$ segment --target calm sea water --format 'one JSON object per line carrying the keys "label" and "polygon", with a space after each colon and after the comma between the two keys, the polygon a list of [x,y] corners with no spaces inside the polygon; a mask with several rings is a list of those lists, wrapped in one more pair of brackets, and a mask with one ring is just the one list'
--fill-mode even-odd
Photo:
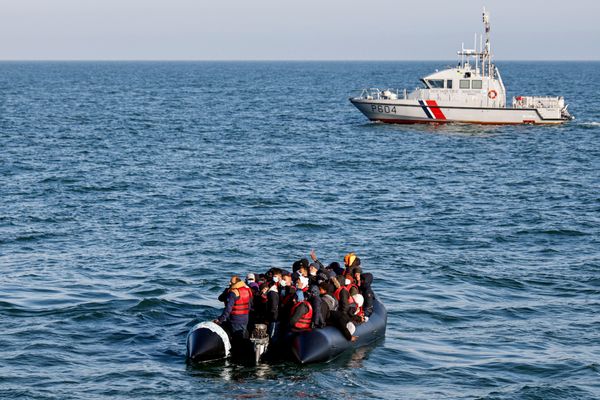
{"label": "calm sea water", "polygon": [[[600,397],[600,63],[499,63],[510,94],[563,94],[577,120],[559,127],[393,126],[370,123],[346,101],[351,90],[367,86],[415,88],[419,78],[445,63],[256,63],[0,63],[0,397],[36,399],[266,398],[543,399],[591,399]],[[314,247],[325,262],[339,261],[347,251],[356,251],[376,279],[373,288],[389,309],[386,341],[343,356],[328,364],[301,367],[288,363],[250,368],[222,361],[195,368],[185,363],[185,335],[195,322],[214,318],[221,310],[216,298],[232,273],[260,272],[271,266],[288,267]]]}

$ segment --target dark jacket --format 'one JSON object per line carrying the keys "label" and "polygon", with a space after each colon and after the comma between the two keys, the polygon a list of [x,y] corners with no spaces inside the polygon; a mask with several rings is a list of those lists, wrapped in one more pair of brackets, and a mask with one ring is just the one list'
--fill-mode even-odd
{"label": "dark jacket", "polygon": [[266,318],[267,322],[274,322],[278,320],[279,316],[279,296],[278,291],[268,290],[266,295],[267,297],[266,314]]}
{"label": "dark jacket", "polygon": [[250,323],[264,323],[267,317],[266,315],[267,299],[266,295],[262,295],[261,293],[256,293],[253,297],[253,308],[254,312],[251,314]]}
{"label": "dark jacket", "polygon": [[313,310],[313,314],[312,318],[313,326],[318,328],[326,326],[326,315],[323,314],[322,309],[322,301],[320,296],[318,287],[315,286],[310,289],[309,300]]}
{"label": "dark jacket", "polygon": [[218,296],[218,301],[225,303],[226,302],[230,291],[229,287],[226,287],[223,292]]}
{"label": "dark jacket", "polygon": [[361,284],[360,289],[362,294],[364,298],[363,311],[364,309],[365,316],[370,316],[373,311],[373,305],[375,297],[374,293],[371,287],[373,280],[373,275],[370,273],[365,273],[361,275]]}
{"label": "dark jacket", "polygon": [[350,296],[348,290],[342,290],[340,293],[339,298],[340,296],[338,303],[338,310],[343,313],[348,313],[350,308],[350,304],[349,300]]}
{"label": "dark jacket", "polygon": [[[228,295],[225,302],[225,308],[222,314],[217,320],[222,323],[228,321],[232,324],[239,324],[243,325],[248,323],[249,314],[235,315],[230,315],[236,300],[240,297],[237,297],[233,291],[229,291]],[[252,295],[249,299],[250,303],[250,309],[252,309]]]}
{"label": "dark jacket", "polygon": [[294,304],[293,300],[295,296],[296,289],[293,287],[287,286],[283,288],[280,288],[279,307],[279,319],[284,322],[289,316],[292,308]]}

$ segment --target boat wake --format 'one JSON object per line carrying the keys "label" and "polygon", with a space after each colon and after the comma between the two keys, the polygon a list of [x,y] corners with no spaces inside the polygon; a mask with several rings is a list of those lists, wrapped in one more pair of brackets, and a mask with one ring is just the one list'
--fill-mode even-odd
{"label": "boat wake", "polygon": [[590,122],[580,122],[580,124],[579,125],[587,127],[600,127],[600,121],[592,121]]}

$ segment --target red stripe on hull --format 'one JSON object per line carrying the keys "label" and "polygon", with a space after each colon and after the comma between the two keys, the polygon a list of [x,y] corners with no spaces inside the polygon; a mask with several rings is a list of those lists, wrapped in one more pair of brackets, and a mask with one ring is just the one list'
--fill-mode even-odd
{"label": "red stripe on hull", "polygon": [[[396,124],[435,124],[458,123],[465,124],[488,125],[531,125],[530,123],[518,122],[495,122],[473,121],[459,121],[437,120],[422,120],[400,119],[372,119],[372,121],[377,121],[385,123]],[[559,124],[563,122],[536,122],[535,125],[548,124]]]}
{"label": "red stripe on hull", "polygon": [[430,109],[434,115],[435,119],[443,120],[447,120],[445,116],[437,104],[438,103],[434,100],[426,100],[426,102]]}

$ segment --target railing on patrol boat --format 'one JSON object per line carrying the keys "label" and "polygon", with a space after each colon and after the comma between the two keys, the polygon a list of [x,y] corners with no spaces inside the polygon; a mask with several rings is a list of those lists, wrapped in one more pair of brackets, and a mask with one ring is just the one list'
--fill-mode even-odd
{"label": "railing on patrol boat", "polygon": [[402,92],[398,89],[391,89],[381,90],[377,88],[366,88],[355,91],[360,93],[357,98],[369,100],[384,100],[397,99],[401,98],[406,99],[408,98],[408,94],[405,88]]}
{"label": "railing on patrol boat", "polygon": [[360,94],[356,98],[367,100],[394,100],[398,99],[409,100],[434,100],[439,102],[458,103],[462,103],[484,108],[489,107],[498,107],[505,108],[505,103],[501,97],[495,100],[491,99],[487,96],[481,94],[480,90],[472,90],[467,91],[461,90],[437,90],[433,89],[417,88],[410,92],[405,89],[401,90],[397,89],[391,89],[381,90],[378,88],[366,88],[355,91]]}

